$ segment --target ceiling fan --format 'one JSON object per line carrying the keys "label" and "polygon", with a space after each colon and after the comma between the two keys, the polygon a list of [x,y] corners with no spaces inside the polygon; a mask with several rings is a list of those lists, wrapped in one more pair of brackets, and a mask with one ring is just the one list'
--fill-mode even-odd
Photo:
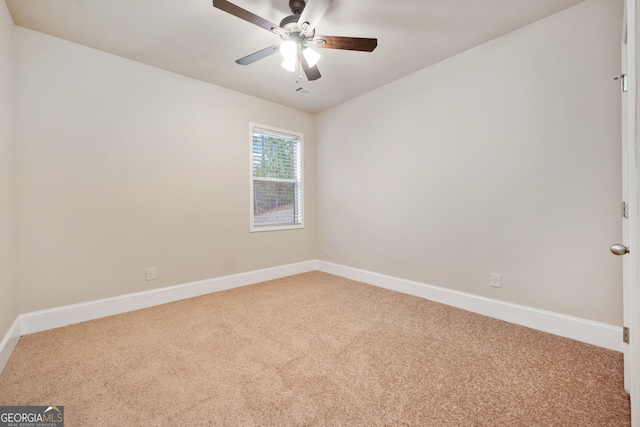
{"label": "ceiling fan", "polygon": [[334,0],[289,0],[289,6],[293,14],[286,17],[277,25],[225,0],[213,0],[213,6],[280,36],[283,42],[266,48],[237,60],[236,63],[243,65],[248,65],[280,51],[284,59],[282,66],[290,71],[299,71],[298,66],[301,66],[308,80],[311,81],[319,79],[321,75],[316,65],[321,56],[310,47],[371,52],[377,47],[377,39],[369,38],[315,35],[315,28]]}

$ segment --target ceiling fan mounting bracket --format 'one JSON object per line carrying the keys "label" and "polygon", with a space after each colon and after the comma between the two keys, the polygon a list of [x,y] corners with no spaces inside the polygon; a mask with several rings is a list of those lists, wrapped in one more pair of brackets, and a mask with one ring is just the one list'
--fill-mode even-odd
{"label": "ceiling fan mounting bracket", "polygon": [[295,15],[300,15],[304,9],[306,5],[305,1],[303,0],[290,0],[289,2],[289,6],[294,16]]}

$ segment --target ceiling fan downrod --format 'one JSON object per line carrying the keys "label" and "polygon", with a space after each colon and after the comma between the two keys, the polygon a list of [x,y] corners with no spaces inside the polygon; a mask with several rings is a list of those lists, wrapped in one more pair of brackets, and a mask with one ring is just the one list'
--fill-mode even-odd
{"label": "ceiling fan downrod", "polygon": [[280,34],[283,39],[289,38],[289,35],[298,33],[302,30],[304,31],[300,26],[299,19],[302,13],[306,6],[306,2],[303,0],[289,0],[289,6],[293,15],[285,17],[280,23],[280,28],[285,30],[285,34]]}

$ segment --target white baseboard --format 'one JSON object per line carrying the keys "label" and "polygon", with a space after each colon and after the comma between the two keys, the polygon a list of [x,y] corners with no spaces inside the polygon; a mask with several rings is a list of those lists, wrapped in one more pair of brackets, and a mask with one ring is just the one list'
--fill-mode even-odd
{"label": "white baseboard", "polygon": [[113,297],[23,314],[19,315],[14,324],[0,344],[0,373],[4,367],[20,336],[91,320],[132,311],[230,289],[316,270],[316,260],[259,270],[157,289]]}
{"label": "white baseboard", "polygon": [[375,273],[318,260],[317,270],[399,292],[416,296],[501,320],[583,342],[623,353],[622,328],[606,324],[501,301],[421,283]]}
{"label": "white baseboard", "polygon": [[9,330],[4,337],[2,341],[0,341],[0,373],[8,361],[22,334],[19,316],[13,323]]}
{"label": "white baseboard", "polygon": [[22,334],[28,334],[104,317],[123,313],[208,294],[306,272],[316,270],[316,262],[313,260],[304,262],[275,267],[184,284],[97,300],[45,310],[23,314],[19,316]]}
{"label": "white baseboard", "polygon": [[82,303],[63,306],[19,315],[0,344],[0,373],[3,370],[21,336],[108,316],[119,314],[167,303],[249,285],[279,278],[316,270],[316,260],[302,262],[258,270],[173,286]]}
{"label": "white baseboard", "polygon": [[0,343],[0,373],[7,362],[20,337],[28,334],[172,302],[316,270],[442,303],[498,319],[617,351],[623,352],[622,328],[551,312],[490,299],[474,295],[340,265],[318,260],[298,263],[168,287],[34,312],[19,315],[15,322]]}

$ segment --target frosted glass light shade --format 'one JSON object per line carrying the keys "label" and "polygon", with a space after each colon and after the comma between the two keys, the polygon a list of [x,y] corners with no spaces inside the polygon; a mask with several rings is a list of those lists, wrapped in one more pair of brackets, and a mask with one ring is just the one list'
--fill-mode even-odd
{"label": "frosted glass light shade", "polygon": [[297,53],[297,44],[292,40],[286,40],[281,44],[280,48],[280,52],[285,59],[291,58],[295,58],[295,57]]}
{"label": "frosted glass light shade", "polygon": [[288,57],[290,58],[285,58],[281,65],[284,68],[289,71],[294,72],[295,72],[296,68],[296,58],[294,57]]}
{"label": "frosted glass light shade", "polygon": [[305,48],[303,52],[303,54],[310,68],[316,65],[321,57],[319,53],[315,51],[310,48]]}

